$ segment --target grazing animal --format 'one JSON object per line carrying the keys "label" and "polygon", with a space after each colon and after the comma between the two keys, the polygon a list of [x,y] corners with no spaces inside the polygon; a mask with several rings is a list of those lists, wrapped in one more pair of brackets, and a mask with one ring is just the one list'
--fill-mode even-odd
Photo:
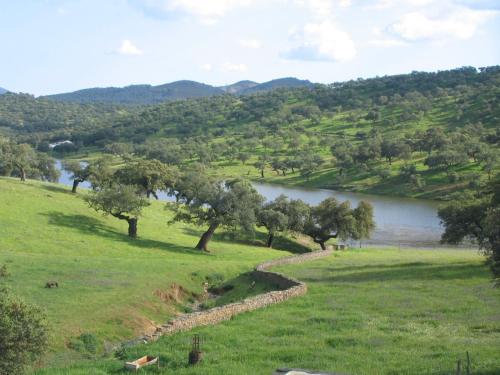
{"label": "grazing animal", "polygon": [[48,288],[58,288],[59,286],[58,287],[58,282],[54,281],[50,281],[46,283],[45,287]]}

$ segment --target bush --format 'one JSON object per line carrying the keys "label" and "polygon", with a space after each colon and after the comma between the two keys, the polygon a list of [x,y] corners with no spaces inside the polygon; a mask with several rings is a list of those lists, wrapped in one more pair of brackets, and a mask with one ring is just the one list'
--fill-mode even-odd
{"label": "bush", "polygon": [[391,175],[391,170],[387,168],[382,168],[377,170],[377,175],[383,180],[384,180],[388,179]]}
{"label": "bush", "polygon": [[224,280],[224,275],[220,273],[214,273],[210,274],[205,277],[208,283],[212,285],[214,285],[221,284]]}
{"label": "bush", "polygon": [[90,333],[83,333],[77,338],[72,340],[69,344],[70,348],[81,353],[85,353],[93,355],[97,354],[99,343],[98,339],[96,338],[94,334]]}
{"label": "bush", "polygon": [[48,327],[46,322],[45,315],[38,307],[26,303],[11,294],[11,292],[5,288],[0,288],[0,375],[24,374],[28,366],[40,358],[47,349],[48,341]]}
{"label": "bush", "polygon": [[0,278],[5,278],[10,276],[10,274],[7,269],[6,265],[2,265],[1,267],[0,265]]}

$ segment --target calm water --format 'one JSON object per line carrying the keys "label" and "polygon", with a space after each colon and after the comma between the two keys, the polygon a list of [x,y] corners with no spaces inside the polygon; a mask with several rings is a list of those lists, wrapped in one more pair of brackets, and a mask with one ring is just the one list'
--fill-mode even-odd
{"label": "calm water", "polygon": [[[433,246],[438,245],[443,229],[437,216],[437,210],[439,203],[435,201],[361,194],[359,193],[339,192],[331,190],[293,187],[259,183],[252,183],[257,191],[267,199],[271,200],[282,194],[294,199],[300,199],[310,204],[317,204],[324,199],[332,196],[341,201],[348,200],[355,206],[361,199],[370,202],[374,207],[374,215],[377,226],[370,240],[365,240],[362,244],[383,244],[407,246]],[[57,166],[61,171],[60,182],[71,187],[73,181],[68,173],[61,168],[61,163],[57,160]],[[165,193],[158,195],[163,200],[171,200]],[[91,187],[87,181],[79,185],[84,188]]]}

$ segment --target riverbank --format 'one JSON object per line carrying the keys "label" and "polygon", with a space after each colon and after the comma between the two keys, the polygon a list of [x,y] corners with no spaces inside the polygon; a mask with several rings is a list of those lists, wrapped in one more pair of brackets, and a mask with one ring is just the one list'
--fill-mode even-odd
{"label": "riverbank", "polygon": [[[292,199],[300,199],[309,204],[316,205],[321,201],[332,196],[341,201],[349,200],[354,205],[363,200],[370,202],[374,208],[374,216],[376,227],[370,239],[362,241],[366,245],[380,246],[384,245],[417,247],[421,246],[432,247],[440,246],[440,241],[442,229],[437,213],[439,203],[435,201],[407,198],[403,198],[343,192],[323,189],[290,187],[283,185],[277,185],[253,182],[254,187],[266,200],[271,200],[283,194]],[[68,187],[73,186],[71,176],[65,171],[61,169],[61,164],[59,160],[57,165],[61,172],[60,182]],[[162,200],[172,200],[164,193],[160,193],[158,197]],[[84,183],[81,187],[89,187],[88,183]],[[359,246],[353,242],[352,246]]]}

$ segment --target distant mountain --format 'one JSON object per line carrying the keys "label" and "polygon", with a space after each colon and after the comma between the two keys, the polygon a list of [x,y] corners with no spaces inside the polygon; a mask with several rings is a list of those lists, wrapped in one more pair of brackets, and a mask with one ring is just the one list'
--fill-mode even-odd
{"label": "distant mountain", "polygon": [[114,87],[102,88],[93,88],[80,90],[73,92],[44,96],[47,98],[58,101],[80,103],[107,103],[133,105],[150,104],[192,98],[205,97],[225,94],[242,95],[267,91],[279,88],[308,87],[313,85],[310,81],[293,78],[283,78],[263,83],[259,83],[247,80],[238,82],[230,85],[220,87],[216,87],[193,81],[184,80],[156,86],[148,85],[133,85],[121,88]]}
{"label": "distant mountain", "polygon": [[244,91],[252,88],[259,85],[259,83],[247,80],[243,80],[233,84],[225,86],[219,87],[223,90],[228,93],[233,94],[239,94]]}
{"label": "distant mountain", "polygon": [[314,85],[313,83],[308,80],[300,80],[296,78],[290,77],[285,78],[276,79],[250,87],[241,91],[240,94],[248,94],[260,92],[264,92],[280,88],[289,88],[306,87],[310,87]]}
{"label": "distant mountain", "polygon": [[157,86],[145,85],[133,85],[121,88],[112,87],[106,88],[95,88],[85,89],[69,93],[58,94],[46,96],[48,98],[59,101],[83,103],[90,103],[99,102],[121,104],[151,104],[168,101],[190,98],[202,97],[225,94],[223,90],[212,86],[192,81],[183,80]]}
{"label": "distant mountain", "polygon": [[0,95],[4,94],[8,92],[9,91],[1,87],[0,88]]}

